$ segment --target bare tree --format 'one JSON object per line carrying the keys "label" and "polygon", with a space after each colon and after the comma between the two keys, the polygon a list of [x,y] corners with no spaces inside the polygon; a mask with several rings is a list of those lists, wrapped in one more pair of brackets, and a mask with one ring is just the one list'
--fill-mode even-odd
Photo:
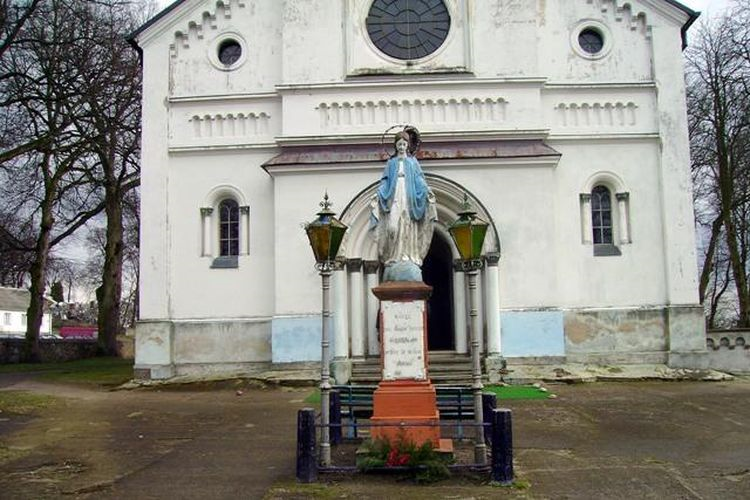
{"label": "bare tree", "polygon": [[703,22],[687,55],[688,103],[694,190],[696,194],[696,221],[702,234],[709,234],[705,248],[699,291],[701,300],[709,300],[708,311],[709,326],[713,326],[719,306],[731,282],[737,308],[736,322],[739,326],[750,327],[750,290],[748,286],[748,262],[750,247],[747,240],[750,227],[750,142],[750,62],[741,41],[747,41],[750,31],[747,23],[748,9],[746,3],[738,3],[730,15]]}
{"label": "bare tree", "polygon": [[0,56],[1,58],[17,39],[24,25],[34,13],[41,0],[31,0],[25,3],[11,0],[0,0]]}
{"label": "bare tree", "polygon": [[72,113],[76,130],[90,141],[92,157],[95,161],[94,182],[101,188],[106,218],[106,237],[104,241],[101,286],[97,289],[99,346],[102,354],[117,355],[117,335],[121,329],[122,272],[124,248],[123,205],[128,194],[139,185],[140,173],[139,155],[140,143],[141,68],[137,53],[128,45],[125,36],[136,27],[137,19],[131,4],[109,2],[90,6],[87,19],[80,19],[79,36],[89,43],[76,46],[81,53],[80,77],[75,83],[87,113],[81,114]]}
{"label": "bare tree", "polygon": [[100,332],[105,352],[112,353],[118,326],[122,240],[121,204],[123,196],[138,184],[137,162],[139,114],[139,69],[135,56],[125,43],[124,36],[130,27],[128,16],[121,15],[130,3],[116,1],[46,0],[37,4],[0,60],[0,73],[6,75],[0,82],[0,107],[3,111],[0,121],[0,183],[4,210],[25,218],[33,228],[34,239],[26,250],[34,256],[29,268],[31,300],[28,312],[27,335],[27,358],[33,361],[39,358],[38,336],[41,323],[45,276],[51,249],[99,213],[106,212],[108,225],[112,227],[103,283],[114,283],[103,288]]}

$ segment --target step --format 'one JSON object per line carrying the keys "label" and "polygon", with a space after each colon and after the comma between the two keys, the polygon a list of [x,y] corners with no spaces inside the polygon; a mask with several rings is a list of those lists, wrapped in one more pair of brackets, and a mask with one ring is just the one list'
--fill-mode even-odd
{"label": "step", "polygon": [[[472,367],[471,358],[466,355],[452,352],[431,352],[429,356],[429,373],[431,381],[438,384],[467,385],[471,383]],[[381,379],[381,367],[379,358],[369,358],[367,359],[354,361],[352,365],[352,382],[360,384],[378,384]]]}

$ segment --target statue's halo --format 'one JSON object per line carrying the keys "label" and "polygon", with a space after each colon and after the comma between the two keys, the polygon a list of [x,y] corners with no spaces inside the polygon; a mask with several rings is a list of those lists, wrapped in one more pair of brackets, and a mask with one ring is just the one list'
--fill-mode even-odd
{"label": "statue's halo", "polygon": [[398,124],[392,126],[385,130],[381,136],[381,146],[385,155],[389,157],[395,156],[390,140],[388,144],[392,147],[386,147],[386,138],[392,134],[395,134],[394,129],[398,129],[398,131],[404,131],[410,136],[410,142],[408,152],[410,155],[415,156],[421,145],[421,136],[418,130],[415,126],[408,124]]}

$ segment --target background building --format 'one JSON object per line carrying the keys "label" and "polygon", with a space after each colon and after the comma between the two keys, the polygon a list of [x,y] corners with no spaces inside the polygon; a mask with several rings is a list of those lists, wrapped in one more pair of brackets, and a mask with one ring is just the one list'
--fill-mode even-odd
{"label": "background building", "polygon": [[377,358],[376,301],[368,289],[378,283],[378,256],[368,230],[369,204],[391,146],[383,132],[397,124],[412,124],[422,132],[421,163],[437,199],[439,221],[424,271],[426,282],[436,287],[430,305],[429,348],[459,359],[467,354],[467,300],[463,276],[452,267],[458,255],[445,230],[456,216],[465,192],[491,228],[484,249],[487,263],[481,277],[482,348],[490,371],[503,359],[608,363],[667,363],[672,366],[706,366],[703,313],[698,301],[687,128],[681,52],[685,31],[697,14],[673,0],[499,0],[494,2],[445,0],[372,0],[315,1],[187,0],[176,2],[132,35],[143,56],[144,79],[140,322],[136,334],[136,368],[141,377],[164,378],[175,374],[241,371],[259,363],[313,361],[320,358],[320,284],[301,223],[312,219],[326,189],[349,228],[334,277],[334,372],[340,383],[350,378],[351,361]]}
{"label": "background building", "polygon": [[[28,290],[22,289],[4,287],[0,287],[0,336],[7,337],[25,337],[27,326],[27,312],[30,300],[30,294]],[[51,320],[50,307],[55,303],[47,298],[45,301],[45,307],[39,334],[42,336],[48,336],[52,335],[51,328]]]}

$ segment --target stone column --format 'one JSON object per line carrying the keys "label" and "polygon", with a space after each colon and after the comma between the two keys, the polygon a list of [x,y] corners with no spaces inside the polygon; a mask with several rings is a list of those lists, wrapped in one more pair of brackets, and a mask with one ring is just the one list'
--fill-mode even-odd
{"label": "stone column", "polygon": [[367,354],[371,356],[378,356],[380,353],[380,345],[377,324],[377,318],[379,310],[379,301],[372,291],[378,284],[378,277],[379,261],[364,261],[364,267],[366,287],[365,293],[366,297],[366,323],[365,327],[367,334]]}
{"label": "stone column", "polygon": [[349,278],[350,316],[351,354],[353,358],[359,358],[364,357],[365,351],[365,340],[366,336],[364,328],[365,311],[364,306],[364,289],[362,271],[363,262],[361,258],[347,259],[346,266]]}
{"label": "stone column", "polygon": [[249,255],[249,206],[239,206],[240,216],[240,246],[239,251],[240,255]]}
{"label": "stone column", "polygon": [[475,306],[477,313],[476,321],[477,323],[477,340],[479,347],[479,353],[485,353],[485,313],[485,306],[484,301],[486,297],[484,292],[485,288],[484,285],[485,283],[483,271],[478,271],[476,279],[477,293],[478,297]]}
{"label": "stone column", "polygon": [[345,267],[345,259],[340,259],[338,257],[334,263],[333,282],[333,308],[334,340],[333,344],[334,358],[331,365],[332,373],[337,384],[344,384],[348,383],[351,377],[351,362],[349,358],[349,339],[348,330],[347,275]]}
{"label": "stone column", "polygon": [[618,206],[619,232],[619,239],[621,244],[627,244],[631,243],[629,220],[629,193],[625,192],[620,193],[616,193],[616,197]]}
{"label": "stone column", "polygon": [[505,361],[502,356],[502,334],[500,316],[499,270],[498,264],[500,256],[499,252],[485,256],[485,271],[487,290],[487,329],[488,333],[487,348],[487,355],[485,358],[485,367],[487,376],[490,383],[496,383],[501,382],[505,367]]}
{"label": "stone column", "polygon": [[486,281],[486,307],[485,311],[486,315],[487,333],[487,352],[489,356],[498,356],[501,352],[501,332],[499,311],[500,307],[499,284],[499,275],[498,266],[500,255],[499,253],[493,253],[485,256],[485,268],[484,273]]}
{"label": "stone column", "polygon": [[454,341],[455,351],[460,354],[464,354],[468,353],[468,348],[466,312],[466,285],[465,274],[461,270],[459,260],[455,260],[453,268],[453,296],[454,318],[454,333],[455,337]]}
{"label": "stone column", "polygon": [[202,235],[202,243],[201,256],[212,256],[212,242],[211,219],[213,208],[209,207],[200,208],[201,213]]}
{"label": "stone column", "polygon": [[591,213],[591,193],[580,193],[580,206],[581,228],[581,233],[582,243],[587,244],[592,244],[593,241]]}

